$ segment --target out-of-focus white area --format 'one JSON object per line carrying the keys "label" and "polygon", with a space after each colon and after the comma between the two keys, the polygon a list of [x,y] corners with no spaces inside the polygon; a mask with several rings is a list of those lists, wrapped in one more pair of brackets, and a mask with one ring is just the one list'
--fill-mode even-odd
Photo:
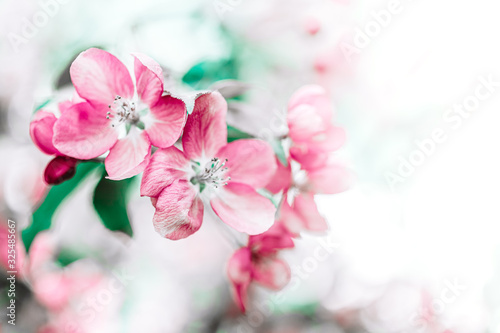
{"label": "out-of-focus white area", "polygon": [[[29,218],[29,203],[40,189],[28,189],[20,174],[41,174],[47,157],[37,151],[29,139],[28,128],[33,108],[54,93],[54,82],[74,55],[91,46],[103,46],[122,56],[135,51],[147,53],[169,69],[176,80],[198,61],[227,55],[230,43],[217,27],[222,22],[243,52],[242,80],[258,87],[254,95],[256,109],[265,114],[271,100],[272,108],[282,108],[293,91],[302,84],[319,83],[328,88],[336,108],[336,121],[347,130],[348,143],[337,155],[355,171],[358,180],[350,192],[318,198],[320,211],[329,218],[332,238],[340,244],[324,261],[314,260],[319,238],[307,235],[297,242],[297,248],[284,254],[299,284],[282,293],[284,301],[274,307],[285,312],[317,302],[342,324],[358,317],[367,332],[408,332],[459,333],[500,332],[500,194],[500,159],[498,151],[500,139],[500,78],[499,3],[489,0],[399,0],[399,12],[349,60],[341,50],[342,42],[353,44],[357,31],[376,21],[371,13],[389,9],[392,0],[330,1],[241,0],[229,11],[219,16],[212,0],[172,1],[127,1],[67,0],[41,29],[15,52],[6,35],[21,32],[23,20],[40,11],[40,1],[3,0],[0,4],[0,27],[3,39],[0,45],[0,103],[5,134],[0,147],[2,162],[0,180],[2,202],[18,215],[25,226]],[[94,249],[103,262],[127,258],[123,265],[137,276],[128,287],[122,315],[131,332],[178,332],[193,319],[207,319],[209,311],[222,312],[218,297],[229,292],[223,266],[231,253],[230,246],[215,227],[215,221],[208,221],[196,236],[176,244],[160,238],[152,229],[153,209],[147,199],[134,199],[129,206],[136,237],[130,244],[114,237],[100,225],[90,203],[81,205],[90,194],[73,198],[58,216],[54,231],[66,243],[79,243]],[[482,77],[499,83],[489,97],[456,126],[444,118],[448,111],[476,93]],[[443,130],[447,140],[435,144],[432,150],[408,177],[397,175],[402,160],[419,153],[418,143],[430,139],[437,128]],[[434,305],[435,315],[422,331],[410,321],[414,314]],[[320,21],[320,30],[312,37],[306,32],[309,20]],[[257,289],[256,306],[274,295]],[[317,267],[298,274],[306,262],[316,262]],[[466,288],[455,293],[448,286],[456,281]],[[445,303],[443,295],[453,298]]]}

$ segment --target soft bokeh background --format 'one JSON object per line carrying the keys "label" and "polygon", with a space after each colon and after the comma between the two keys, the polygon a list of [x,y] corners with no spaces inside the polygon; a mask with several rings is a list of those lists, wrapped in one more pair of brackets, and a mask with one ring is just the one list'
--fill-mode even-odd
{"label": "soft bokeh background", "polygon": [[[248,317],[241,317],[232,303],[224,269],[233,247],[222,235],[215,222],[207,221],[199,233],[182,242],[165,241],[154,232],[151,221],[153,210],[147,198],[134,197],[128,206],[135,235],[132,240],[108,231],[101,224],[91,205],[91,192],[97,178],[89,181],[59,209],[54,226],[40,243],[50,259],[66,248],[87,256],[63,269],[54,264],[52,280],[17,282],[23,305],[17,308],[18,321],[15,329],[2,320],[2,332],[72,332],[74,322],[85,332],[401,332],[464,333],[500,332],[500,220],[499,199],[500,85],[454,129],[443,117],[455,105],[474,95],[482,76],[500,82],[499,4],[490,0],[405,0],[397,1],[359,0],[231,0],[55,1],[1,0],[0,5],[0,160],[0,220],[15,219],[20,230],[27,226],[34,206],[44,191],[40,177],[49,158],[38,151],[29,138],[29,122],[35,108],[54,95],[57,87],[65,82],[65,69],[77,54],[88,47],[99,46],[123,57],[136,50],[150,55],[168,69],[173,89],[186,90],[179,82],[194,65],[209,62],[221,78],[234,78],[249,84],[249,98],[233,108],[230,120],[256,135],[263,129],[280,130],[272,124],[295,89],[310,82],[323,85],[328,91],[336,108],[336,120],[348,131],[347,145],[337,154],[357,175],[356,184],[349,192],[317,199],[332,228],[328,236],[307,235],[297,241],[297,248],[284,254],[292,266],[293,282],[276,301],[276,294],[255,288]],[[392,184],[388,179],[396,174],[401,162],[417,152],[419,142],[430,138],[436,129],[444,130],[447,140],[436,145],[432,153],[409,175]],[[396,5],[399,11],[350,58],[341,51],[367,26],[376,22],[373,15]],[[44,8],[50,8],[52,16],[19,45],[12,42],[14,34],[23,38],[22,29]],[[56,296],[63,286],[69,286],[75,311],[58,309]],[[88,306],[102,290],[108,290],[112,284],[121,287],[96,309]],[[333,243],[330,254],[321,244]],[[54,330],[39,330],[48,322]],[[209,87],[209,78],[199,88]],[[221,73],[221,62],[228,73]]]}

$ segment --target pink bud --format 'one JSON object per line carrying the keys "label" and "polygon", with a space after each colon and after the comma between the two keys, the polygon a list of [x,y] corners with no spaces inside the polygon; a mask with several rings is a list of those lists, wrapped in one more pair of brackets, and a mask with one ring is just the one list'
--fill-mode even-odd
{"label": "pink bud", "polygon": [[46,183],[50,185],[55,185],[60,184],[67,180],[71,179],[76,173],[76,167],[78,160],[70,157],[64,156],[59,156],[51,160],[47,166],[44,173],[44,178]]}

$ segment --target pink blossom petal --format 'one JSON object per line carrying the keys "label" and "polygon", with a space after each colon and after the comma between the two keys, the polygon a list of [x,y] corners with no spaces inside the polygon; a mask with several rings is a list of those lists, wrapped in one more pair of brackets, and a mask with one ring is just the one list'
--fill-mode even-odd
{"label": "pink blossom petal", "polygon": [[290,99],[288,107],[289,111],[290,111],[300,105],[309,105],[314,107],[325,122],[330,122],[333,114],[333,109],[330,101],[324,88],[318,85],[306,85],[297,90]]}
{"label": "pink blossom petal", "polygon": [[147,132],[153,145],[162,148],[166,148],[171,146],[180,138],[187,116],[186,104],[182,100],[169,96],[164,96],[159,99],[155,105],[150,108],[151,112],[144,120],[146,126],[145,129]]}
{"label": "pink blossom petal", "polygon": [[301,231],[305,229],[306,227],[303,220],[301,216],[298,215],[288,202],[288,196],[285,194],[279,208],[278,218],[278,222],[284,225],[288,231],[295,237],[299,236]]}
{"label": "pink blossom petal", "polygon": [[232,182],[218,190],[210,202],[215,213],[220,217],[222,221],[229,225],[238,231],[246,233],[250,235],[254,235],[262,233],[269,229],[273,225],[276,209],[270,200],[260,195],[249,185]]}
{"label": "pink blossom petal", "polygon": [[71,179],[76,173],[76,165],[78,164],[78,160],[70,157],[64,156],[58,156],[51,160],[46,167],[44,173],[44,179],[47,184],[51,185],[55,185],[60,184],[67,180]]}
{"label": "pink blossom petal", "polygon": [[254,188],[262,188],[266,186],[277,169],[275,157],[273,150],[269,144],[263,141],[254,139],[245,139],[232,142],[222,147],[215,156],[223,160],[228,159],[225,165],[228,169],[227,174],[231,178],[231,182],[246,184]]}
{"label": "pink blossom petal", "polygon": [[309,187],[311,191],[320,194],[333,194],[340,193],[347,190],[352,185],[354,178],[352,173],[344,166],[331,163],[322,167],[314,169],[308,172]]}
{"label": "pink blossom petal", "polygon": [[276,164],[277,168],[269,183],[266,185],[266,189],[275,194],[281,191],[286,192],[290,188],[292,180],[291,167],[290,160],[288,160],[288,166],[284,166],[276,157]]}
{"label": "pink blossom petal", "polygon": [[216,91],[211,93],[203,94],[196,99],[193,111],[187,120],[182,140],[184,151],[189,158],[194,159],[198,159],[202,157],[213,158],[218,150],[227,143],[227,127],[226,123],[227,103],[220,93]]}
{"label": "pink blossom petal", "polygon": [[252,280],[252,275],[251,252],[249,248],[243,247],[236,251],[230,259],[227,266],[227,273],[232,286],[231,290],[234,299],[240,310],[244,313],[246,309],[245,305],[247,301],[248,288]]}
{"label": "pink blossom petal", "polygon": [[189,160],[185,157],[184,153],[175,147],[169,147],[169,148],[157,150],[153,155],[149,164],[145,170],[142,178],[141,187],[141,196],[158,197],[163,189],[170,185],[179,179],[187,179],[187,173],[189,166]]}
{"label": "pink blossom petal", "polygon": [[314,139],[312,138],[324,132],[325,132],[329,125],[329,123],[324,121],[317,109],[312,106],[304,104],[305,105],[299,105],[288,112],[287,118],[287,122],[289,129],[289,135],[293,142],[300,143],[308,143]]}
{"label": "pink blossom petal", "polygon": [[129,133],[123,138],[117,141],[115,145],[111,149],[109,154],[105,160],[105,166],[109,179],[118,180],[129,178],[134,176],[143,171],[148,164],[151,157],[151,144],[146,133],[134,126],[132,126]]}
{"label": "pink blossom petal", "polygon": [[292,237],[293,235],[287,229],[280,221],[276,221],[270,229],[263,233],[258,235],[250,236],[249,239],[248,246],[253,250],[251,251],[260,255],[267,255],[274,254],[278,250],[289,248],[294,248],[294,243]]}
{"label": "pink blossom petal", "polygon": [[57,119],[53,113],[40,110],[36,114],[30,124],[30,134],[33,141],[42,152],[49,155],[60,155],[59,151],[55,148],[52,141],[53,137],[53,128],[55,123]]}
{"label": "pink blossom petal", "polygon": [[173,240],[179,240],[187,237],[198,231],[202,224],[204,208],[201,199],[198,197],[194,188],[187,180],[178,180],[163,190],[158,198],[156,205],[156,211],[153,220],[155,230],[163,237]]}
{"label": "pink blossom petal", "polygon": [[132,80],[128,71],[124,64],[114,56],[106,51],[95,48],[91,48],[81,53],[75,60],[70,68],[71,79],[79,95],[95,105],[100,104],[108,105],[113,102],[114,98],[118,95],[125,98],[129,98],[133,97],[134,91],[134,86]]}
{"label": "pink blossom petal", "polygon": [[254,280],[265,287],[275,290],[279,290],[287,285],[291,278],[291,271],[289,265],[285,262],[279,259],[271,257],[262,257],[254,264],[253,275]]}
{"label": "pink blossom petal", "polygon": [[322,217],[317,208],[317,206],[314,200],[314,195],[311,193],[302,193],[294,199],[293,208],[295,212],[302,220],[305,229],[312,231],[322,232],[328,230],[328,225],[325,219]]}
{"label": "pink blossom petal", "polygon": [[108,151],[115,143],[119,134],[111,127],[108,119],[106,119],[107,106],[93,106],[88,103],[80,103],[73,106],[62,114],[54,126],[54,136],[53,141],[54,145],[62,154],[79,159],[92,159]]}
{"label": "pink blossom petal", "polygon": [[156,103],[163,93],[163,75],[162,70],[159,64],[148,56],[138,53],[133,54],[134,58],[134,69],[136,81],[136,87],[139,98],[150,107],[156,104]]}

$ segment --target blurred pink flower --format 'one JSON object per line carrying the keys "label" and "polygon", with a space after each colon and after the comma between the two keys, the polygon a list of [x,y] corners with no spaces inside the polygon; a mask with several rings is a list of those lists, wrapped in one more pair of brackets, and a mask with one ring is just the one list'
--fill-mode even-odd
{"label": "blurred pink flower", "polygon": [[[70,70],[71,78],[77,92],[85,101],[73,105],[63,113],[54,126],[54,145],[57,150],[68,156],[80,159],[89,159],[94,158],[110,150],[105,160],[105,166],[110,179],[118,180],[131,177],[143,171],[150,159],[152,145],[163,148],[173,145],[180,136],[187,115],[184,102],[169,95],[164,96],[162,68],[153,59],[141,54],[134,54],[134,68],[136,88],[125,65],[114,56],[103,50],[93,48],[81,53],[73,63]],[[136,91],[138,97],[134,96]]]}
{"label": "blurred pink flower", "polygon": [[277,258],[278,249],[280,250],[294,247],[292,236],[281,223],[275,223],[269,230],[262,234],[249,237],[248,245],[237,250],[228,262],[227,271],[228,276],[232,285],[232,291],[233,297],[241,311],[245,312],[246,308],[248,289],[252,281],[254,281],[265,287],[275,290],[282,289],[289,281],[291,277],[291,272],[287,263]]}
{"label": "blurred pink flower", "polygon": [[271,201],[257,193],[256,189],[264,187],[270,180],[276,169],[273,150],[268,144],[260,140],[246,139],[227,143],[227,132],[226,121],[227,103],[220,93],[214,92],[199,96],[196,100],[193,112],[188,118],[182,139],[183,151],[173,147],[158,150],[153,156],[149,165],[145,170],[141,186],[141,195],[151,197],[156,210],[153,220],[156,231],[164,237],[174,240],[185,238],[197,231],[202,224],[204,207],[202,201],[202,196],[210,201],[211,206],[222,221],[239,231],[254,235],[264,232],[273,224],[276,210]]}

